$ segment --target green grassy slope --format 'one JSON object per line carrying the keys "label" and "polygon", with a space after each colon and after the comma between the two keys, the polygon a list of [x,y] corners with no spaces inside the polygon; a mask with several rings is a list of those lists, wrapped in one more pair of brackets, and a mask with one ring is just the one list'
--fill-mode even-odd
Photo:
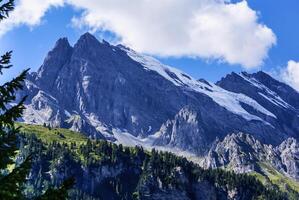
{"label": "green grassy slope", "polygon": [[54,141],[62,143],[66,143],[68,144],[73,143],[82,144],[80,143],[85,143],[88,139],[86,136],[81,133],[73,131],[67,129],[57,128],[52,128],[50,129],[46,127],[39,125],[32,125],[21,123],[17,123],[16,126],[20,127],[20,131],[26,134],[32,134],[36,135],[36,137],[46,143],[50,143]]}
{"label": "green grassy slope", "polygon": [[299,183],[292,179],[286,176],[275,169],[269,164],[264,162],[262,162],[258,164],[262,170],[263,174],[255,172],[251,173],[250,174],[254,176],[259,180],[265,185],[273,184],[274,185],[278,186],[279,189],[284,192],[288,193],[289,197],[289,199],[297,199],[299,191]]}
{"label": "green grassy slope", "polygon": [[281,188],[280,189],[285,191],[289,189],[290,188],[295,191],[298,192],[299,192],[299,183],[287,177],[275,169],[270,165],[266,163],[260,163],[261,168],[263,169],[269,181],[272,181],[270,182],[277,185]]}

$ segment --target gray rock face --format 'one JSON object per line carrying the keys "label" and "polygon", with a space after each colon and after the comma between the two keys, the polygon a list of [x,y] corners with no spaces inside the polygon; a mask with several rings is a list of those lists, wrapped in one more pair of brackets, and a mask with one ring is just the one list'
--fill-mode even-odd
{"label": "gray rock face", "polygon": [[[146,135],[150,134],[149,127],[153,130],[158,129],[162,121],[166,121],[170,116],[174,115],[180,105],[185,95],[179,92],[179,89],[175,87],[168,81],[154,73],[145,71],[141,65],[128,57],[126,53],[118,48],[111,46],[107,43],[100,43],[91,34],[84,34],[72,49],[64,39],[58,41],[54,49],[50,52],[41,68],[39,69],[38,74],[34,81],[38,88],[52,95],[59,103],[59,107],[55,114],[61,117],[60,125],[64,127],[73,127],[73,125],[67,125],[66,121],[70,121],[64,113],[79,116],[90,124],[95,123],[97,124],[102,123],[111,126],[127,130],[134,135]],[[34,103],[32,97],[27,104],[30,105]],[[168,100],[168,105],[161,103],[165,100]],[[83,132],[90,134],[90,132],[82,129]],[[60,58],[61,55],[64,59]]]}
{"label": "gray rock face", "polygon": [[290,138],[285,141],[279,146],[276,149],[280,154],[282,164],[286,167],[284,169],[286,173],[297,180],[299,180],[299,146],[297,140],[294,139],[294,138]]}
{"label": "gray rock face", "polygon": [[[56,77],[60,75],[60,71],[63,67],[65,65],[70,61],[70,58],[72,54],[73,49],[68,42],[67,38],[60,38],[56,43],[54,48],[50,51],[45,59],[43,64],[39,69],[36,75],[35,80],[37,81],[35,81],[37,85],[42,85],[47,91],[51,91],[55,86]],[[48,77],[46,78],[41,78],[43,77]]]}
{"label": "gray rock face", "polygon": [[163,124],[159,132],[161,136],[155,141],[154,145],[163,146],[175,147],[179,147],[183,150],[197,153],[198,154],[204,154],[207,150],[212,139],[214,138],[209,138],[205,133],[204,127],[207,126],[203,122],[201,118],[200,113],[193,110],[191,108],[185,107],[175,116],[173,120],[169,120]]}
{"label": "gray rock face", "polygon": [[248,134],[240,133],[235,134],[231,134],[227,136],[221,141],[217,141],[214,145],[210,150],[208,154],[202,163],[203,167],[210,168],[226,167],[233,170],[238,173],[246,173],[255,171],[257,172],[261,172],[259,163],[263,162],[268,163],[277,170],[286,175],[298,181],[298,166],[299,162],[298,155],[298,150],[299,150],[297,142],[294,138],[290,138],[283,142],[279,146],[275,147],[271,145],[267,145],[263,144],[252,136]]}
{"label": "gray rock face", "polygon": [[[235,91],[224,85],[235,85],[228,80],[228,84],[219,83],[220,87],[203,79],[197,80],[178,70],[162,64],[153,58],[139,54],[132,50],[121,45],[113,46],[106,42],[100,42],[90,33],[83,34],[72,48],[66,38],[59,39],[53,49],[49,53],[39,70],[28,77],[25,84],[26,88],[19,95],[28,95],[23,121],[27,123],[41,124],[45,123],[82,132],[92,137],[103,138],[114,141],[118,139],[115,135],[115,131],[128,133],[133,137],[123,139],[120,143],[125,143],[133,138],[136,140],[145,139],[155,134],[155,139],[150,145],[166,146],[201,155],[205,153],[217,138],[223,139],[229,133],[241,131],[248,133],[264,143],[276,145],[291,136],[298,139],[299,120],[297,103],[290,103],[298,98],[293,90],[292,97],[287,97],[287,93],[290,88],[277,85],[274,89],[269,87],[271,92],[266,93],[270,99],[275,98],[272,102],[259,94],[263,89],[255,89],[250,82],[246,81],[239,86],[245,90],[247,86],[250,93]],[[267,86],[268,82],[263,85],[262,81],[259,85]],[[283,104],[282,108],[276,105]]]}

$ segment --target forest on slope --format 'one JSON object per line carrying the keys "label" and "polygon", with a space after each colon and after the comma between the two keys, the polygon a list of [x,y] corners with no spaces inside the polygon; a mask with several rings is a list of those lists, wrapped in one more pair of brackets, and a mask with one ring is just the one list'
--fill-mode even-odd
{"label": "forest on slope", "polygon": [[21,134],[19,137],[20,154],[18,158],[20,162],[29,155],[33,155],[32,168],[24,191],[28,199],[40,194],[50,186],[59,186],[66,179],[71,177],[75,178],[76,182],[72,190],[68,191],[71,199],[245,199],[295,199],[299,197],[296,193],[290,194],[283,193],[275,185],[269,185],[265,186],[253,176],[242,174],[238,174],[220,169],[211,170],[213,169],[204,170],[196,164],[186,159],[167,152],[159,152],[154,149],[149,152],[138,146],[134,147],[126,147],[102,140],[91,140],[79,133],[64,129],[52,128],[45,126],[36,126],[32,125],[18,124],[21,128]]}

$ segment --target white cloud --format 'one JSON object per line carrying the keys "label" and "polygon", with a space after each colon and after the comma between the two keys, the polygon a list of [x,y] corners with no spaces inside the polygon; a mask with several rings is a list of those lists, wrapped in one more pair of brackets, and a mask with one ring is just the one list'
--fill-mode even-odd
{"label": "white cloud", "polygon": [[[120,38],[121,42],[141,52],[161,56],[186,56],[203,58],[208,59],[219,59],[227,62],[231,64],[240,64],[246,68],[252,68],[260,66],[267,55],[269,50],[276,42],[276,38],[272,30],[258,21],[258,14],[248,6],[246,1],[235,3],[230,3],[226,0],[144,0],[64,0],[64,2],[84,10],[82,17],[72,19],[73,23],[78,26],[83,25],[87,26],[94,30],[108,30],[113,32]],[[47,7],[61,5],[63,0],[47,0],[49,1],[30,0],[38,3],[32,3],[27,6],[23,6],[24,11],[17,15],[18,20],[13,19],[12,26],[24,23],[31,25],[38,24]],[[36,12],[29,7],[33,4],[41,6],[35,6]],[[28,0],[21,0],[21,2],[28,2]],[[25,18],[21,17],[25,12]],[[4,32],[0,30],[0,34]]]}
{"label": "white cloud", "polygon": [[282,80],[289,84],[290,85],[298,91],[299,91],[299,62],[296,62],[292,60],[290,60],[286,68],[282,70],[281,75]]}
{"label": "white cloud", "polygon": [[31,27],[34,26],[39,25],[41,22],[42,17],[43,17],[47,10],[53,6],[62,6],[64,1],[65,0],[20,0],[15,4],[17,5],[14,11],[10,13],[10,17],[9,18],[2,21],[1,20],[0,27],[0,37],[10,30],[17,26],[22,25],[26,25]]}

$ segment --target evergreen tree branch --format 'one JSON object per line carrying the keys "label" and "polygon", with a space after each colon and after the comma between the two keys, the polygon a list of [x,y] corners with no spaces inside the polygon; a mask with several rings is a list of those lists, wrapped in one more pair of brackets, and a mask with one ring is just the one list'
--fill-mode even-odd
{"label": "evergreen tree branch", "polygon": [[2,71],[3,69],[7,69],[13,66],[10,64],[10,62],[12,51],[8,51],[10,52],[6,52],[5,54],[1,56],[0,63],[0,75],[4,74],[3,73]]}
{"label": "evergreen tree branch", "polygon": [[0,4],[3,4],[1,5],[0,6],[0,21],[8,17],[9,16],[9,12],[13,10],[14,8],[14,0],[9,0],[4,2],[6,3],[2,3],[3,0],[0,0]]}
{"label": "evergreen tree branch", "polygon": [[6,106],[7,104],[12,102],[15,101],[16,98],[14,93],[18,90],[23,88],[23,83],[29,70],[29,69],[25,70],[18,76],[11,81],[10,82],[6,82],[5,84],[0,86],[0,110],[4,110],[3,111],[7,110]]}
{"label": "evergreen tree branch", "polygon": [[[26,177],[31,167],[31,156],[28,156],[23,163],[13,169],[10,173],[8,169],[9,164],[16,164],[15,159],[17,152],[17,133],[20,131],[14,127],[14,121],[21,117],[22,113],[25,108],[23,104],[24,104],[26,97],[24,97],[15,105],[11,105],[16,99],[16,91],[23,88],[23,83],[29,70],[30,69],[26,69],[21,74],[12,80],[0,86],[0,171],[0,181],[0,199],[11,200],[15,200],[24,199],[23,193],[24,182],[26,181]],[[14,9],[14,0],[0,0],[0,21],[1,21],[9,16],[9,12]],[[0,57],[0,75],[3,75],[3,70],[12,67],[11,62],[12,51],[9,51]]]}
{"label": "evergreen tree branch", "polygon": [[[5,135],[0,136],[0,169],[7,169],[8,165],[13,164],[14,164],[14,158],[16,155],[17,146],[15,145],[16,139],[16,133],[19,131],[15,129],[14,128],[11,132]],[[1,173],[0,176],[1,178]]]}
{"label": "evergreen tree branch", "polygon": [[11,107],[11,108],[6,110],[4,114],[0,115],[0,126],[1,130],[6,127],[8,127],[12,128],[14,124],[14,120],[15,121],[22,116],[22,113],[25,108],[24,105],[23,105],[26,99],[26,95],[25,97],[23,97],[21,101],[16,105]]}
{"label": "evergreen tree branch", "polygon": [[30,169],[31,165],[31,158],[29,155],[22,164],[14,169],[11,173],[1,179],[0,180],[0,199],[11,200],[16,200],[23,199],[22,191],[23,189],[22,185]]}

